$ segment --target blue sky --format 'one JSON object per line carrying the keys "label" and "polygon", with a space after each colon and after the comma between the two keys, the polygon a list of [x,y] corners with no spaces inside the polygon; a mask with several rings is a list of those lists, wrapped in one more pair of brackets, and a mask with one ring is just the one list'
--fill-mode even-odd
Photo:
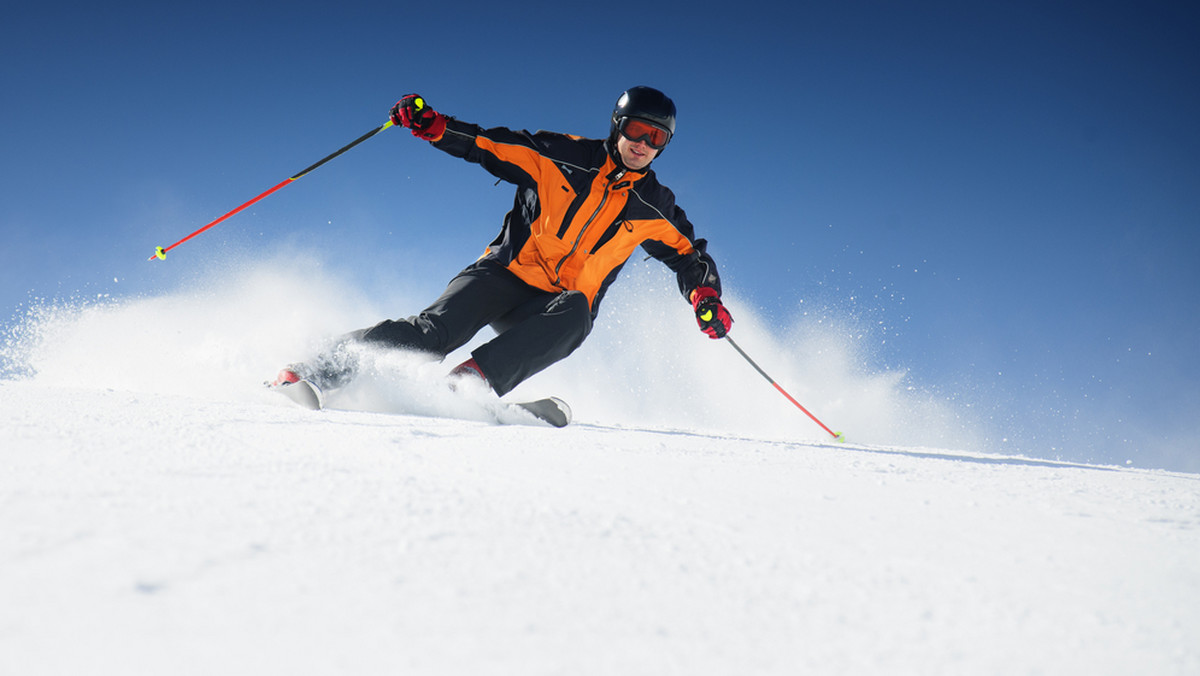
{"label": "blue sky", "polygon": [[[645,6],[559,3],[218,3],[120,3],[115,7],[59,3],[9,10],[0,29],[0,228],[0,318],[9,326],[29,299],[164,293],[255,258],[297,247],[323,252],[329,266],[371,289],[421,279],[435,292],[495,234],[512,193],[481,172],[392,129],[152,264],[146,257],[386,120],[389,105],[406,92],[420,92],[440,111],[483,124],[603,136],[615,96],[635,83],[657,86],[679,106],[679,132],[655,168],[712,246],[729,290],[782,332],[803,316],[853,326],[869,349],[872,367],[907,369],[915,382],[950,397],[987,402],[997,416],[1056,440],[1087,439],[1100,459],[1200,469],[1200,96],[1200,10],[1186,2],[822,3],[650,3]],[[429,298],[394,312],[409,315]]]}

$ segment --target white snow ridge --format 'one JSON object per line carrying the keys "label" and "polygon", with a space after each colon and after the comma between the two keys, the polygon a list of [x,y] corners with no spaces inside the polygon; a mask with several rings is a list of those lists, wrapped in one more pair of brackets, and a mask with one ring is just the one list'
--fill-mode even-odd
{"label": "white snow ridge", "polygon": [[[10,336],[0,388],[0,674],[1124,674],[1200,674],[1200,476],[919,447],[903,419],[943,430],[934,443],[970,435],[940,409],[894,396],[887,380],[836,374],[795,393],[849,438],[835,444],[798,413],[717,341],[690,341],[687,311],[639,334],[598,332],[579,355],[525,384],[520,393],[564,395],[578,420],[566,429],[496,424],[448,409],[405,413],[388,397],[357,403],[374,411],[300,409],[258,385],[324,333],[357,328],[383,316],[353,309],[344,296],[277,274],[261,274],[208,294],[43,310]],[[634,388],[610,385],[601,368],[641,369]],[[742,346],[770,344],[751,318],[739,316]],[[806,369],[759,350],[792,383]],[[705,353],[673,356],[645,347],[655,341]]]}

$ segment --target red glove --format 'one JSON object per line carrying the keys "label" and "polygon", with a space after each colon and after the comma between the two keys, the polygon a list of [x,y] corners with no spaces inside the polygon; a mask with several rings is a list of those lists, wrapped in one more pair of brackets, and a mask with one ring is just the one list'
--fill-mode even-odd
{"label": "red glove", "polygon": [[422,97],[416,94],[410,94],[399,100],[391,110],[391,120],[395,125],[409,128],[414,136],[431,141],[439,141],[445,131],[446,125],[446,117],[430,108]]}
{"label": "red glove", "polygon": [[718,292],[710,287],[698,287],[692,294],[692,303],[699,327],[713,339],[723,338],[731,328],[733,321],[730,315],[721,302]]}

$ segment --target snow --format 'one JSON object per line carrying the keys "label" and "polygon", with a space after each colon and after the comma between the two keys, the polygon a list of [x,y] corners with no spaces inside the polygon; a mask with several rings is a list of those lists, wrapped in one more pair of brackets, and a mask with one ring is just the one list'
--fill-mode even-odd
{"label": "snow", "polygon": [[[818,349],[781,349],[752,317],[738,317],[739,342],[816,414],[848,434],[840,445],[793,409],[721,343],[691,335],[686,311],[651,328],[595,335],[595,346],[523,386],[518,394],[562,394],[576,409],[578,423],[561,430],[534,425],[496,425],[431,393],[444,366],[383,359],[352,400],[354,410],[305,411],[256,385],[322,331],[355,328],[368,313],[349,290],[261,270],[202,293],[42,308],[10,335],[0,401],[0,673],[577,674],[1196,674],[1200,663],[1200,475],[961,450],[975,435],[958,413],[909,390],[895,374],[864,375],[829,336]],[[299,291],[307,303],[284,312],[262,312]],[[825,373],[816,385],[803,380],[822,368],[803,356],[820,350]],[[417,392],[428,394],[426,415],[411,415]]]}

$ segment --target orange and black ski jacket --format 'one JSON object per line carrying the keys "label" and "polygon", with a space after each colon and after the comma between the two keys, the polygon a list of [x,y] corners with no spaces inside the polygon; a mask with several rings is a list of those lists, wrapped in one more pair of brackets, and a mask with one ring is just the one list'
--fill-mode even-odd
{"label": "orange and black ski jacket", "polygon": [[696,287],[709,286],[720,292],[720,282],[714,261],[705,251],[706,241],[695,238],[693,227],[670,190],[658,182],[653,170],[628,171],[614,163],[605,141],[542,131],[532,133],[501,128],[484,129],[449,117],[444,135],[432,145],[450,154],[478,164],[497,177],[517,186],[513,208],[505,217],[503,229],[483,255],[502,264],[528,284],[547,291],[576,290],[586,294],[595,317],[601,298],[638,245],[676,272],[680,290],[687,298]]}

